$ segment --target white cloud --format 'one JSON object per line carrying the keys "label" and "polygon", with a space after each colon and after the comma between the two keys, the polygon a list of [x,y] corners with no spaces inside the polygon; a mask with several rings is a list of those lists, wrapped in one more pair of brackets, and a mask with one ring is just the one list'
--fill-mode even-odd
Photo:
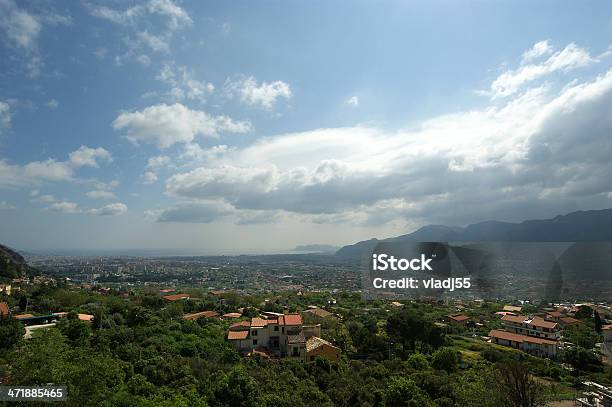
{"label": "white cloud", "polygon": [[101,190],[110,190],[115,188],[119,185],[119,181],[115,180],[113,180],[109,182],[98,181],[94,183],[95,188]]}
{"label": "white cloud", "polygon": [[36,203],[51,203],[56,202],[56,200],[54,196],[49,194],[46,194],[42,195],[34,195],[34,197],[29,201]]}
{"label": "white cloud", "polygon": [[75,213],[80,213],[81,211],[76,203],[67,201],[61,201],[63,202],[58,202],[51,204],[47,209],[53,212],[72,214]]}
{"label": "white cloud", "polygon": [[290,99],[292,94],[289,84],[279,80],[269,83],[263,81],[260,85],[253,76],[239,76],[232,79],[227,79],[225,85],[227,93],[231,97],[237,97],[242,102],[249,105],[258,106],[268,110],[273,108],[279,98]]}
{"label": "white cloud", "polygon": [[[233,217],[260,210],[264,217],[281,211],[315,222],[387,222],[409,218],[413,222],[467,223],[485,218],[516,219],[553,213],[561,213],[584,208],[609,207],[612,146],[608,139],[612,129],[609,107],[612,102],[612,68],[604,74],[587,80],[528,87],[522,92],[482,108],[435,117],[407,130],[391,131],[372,126],[322,129],[262,138],[242,148],[224,149],[220,155],[208,154],[197,168],[182,171],[166,179],[166,193],[181,200],[223,202],[234,210]],[[180,221],[188,222],[189,213],[194,212],[194,222],[209,218],[194,211],[180,211]],[[187,143],[185,153],[197,157],[207,150]]]}
{"label": "white cloud", "polygon": [[171,161],[170,157],[166,156],[155,156],[148,159],[146,167],[150,169],[157,169],[168,166],[169,165]]}
{"label": "white cloud", "polygon": [[112,203],[101,208],[93,209],[88,210],[87,213],[99,216],[118,216],[123,214],[127,212],[128,208],[126,204],[122,203]]}
{"label": "white cloud", "polygon": [[90,148],[82,145],[79,149],[69,154],[69,159],[66,161],[58,161],[52,158],[42,161],[35,161],[27,163],[24,165],[11,165],[4,159],[0,159],[0,187],[5,186],[18,186],[36,184],[42,181],[75,181],[75,170],[84,166],[98,167],[98,161],[111,161],[112,157],[108,151],[102,148]]}
{"label": "white cloud", "polygon": [[10,106],[7,102],[0,101],[0,135],[2,135],[3,131],[10,128],[11,126],[11,115]]}
{"label": "white cloud", "polygon": [[[491,84],[491,93],[494,98],[506,97],[517,92],[523,85],[552,73],[559,71],[566,72],[578,68],[588,66],[598,61],[591,57],[589,53],[572,42],[562,50],[554,53],[546,60],[538,64],[532,64],[522,65],[519,69],[506,71],[497,77]],[[542,46],[538,46],[538,50],[534,51],[533,47],[529,52],[542,52]]]}
{"label": "white cloud", "polygon": [[46,4],[35,4],[27,9],[18,7],[24,2],[18,3],[12,0],[0,0],[0,38],[12,48],[12,50],[25,59],[24,65],[26,69],[28,76],[34,77],[39,75],[44,64],[43,60],[39,54],[38,45],[40,34],[45,26],[62,24],[67,25],[71,23],[71,17],[58,14],[46,9]]}
{"label": "white cloud", "polygon": [[236,122],[225,116],[212,116],[203,111],[190,109],[179,103],[171,105],[161,104],[150,106],[140,111],[121,113],[112,124],[113,128],[117,130],[125,129],[129,140],[135,143],[142,142],[156,144],[161,148],[167,148],[177,143],[188,143],[193,141],[196,136],[217,137],[221,132],[234,133],[245,133],[251,130],[251,123],[244,121]]}
{"label": "white cloud", "polygon": [[521,63],[531,62],[532,61],[546,55],[550,55],[553,51],[553,49],[550,45],[547,40],[546,40],[535,43],[532,48],[528,50],[523,53]]}
{"label": "white cloud", "polygon": [[42,28],[42,24],[36,16],[23,9],[20,9],[14,1],[10,0],[0,0],[0,29],[8,39],[17,47],[27,50],[33,50],[37,45],[38,37]]}
{"label": "white cloud", "polygon": [[52,109],[54,109],[58,107],[59,106],[59,102],[53,98],[46,103],[46,106]]}
{"label": "white cloud", "polygon": [[228,205],[218,201],[205,201],[201,202],[194,202],[182,203],[166,209],[148,214],[154,216],[160,222],[172,222],[209,223],[213,222],[220,219],[233,213],[233,209]]}
{"label": "white cloud", "polygon": [[[123,9],[116,9],[105,6],[90,6],[90,11],[93,16],[115,23],[122,28],[124,42],[127,48],[124,54],[115,56],[116,65],[121,65],[125,59],[132,58],[147,67],[151,62],[150,57],[142,52],[142,48],[147,48],[155,52],[169,53],[170,49],[170,44],[175,34],[178,30],[193,24],[193,20],[185,10],[175,2],[170,0],[151,0]],[[159,18],[163,20],[162,27],[150,23]]]}
{"label": "white cloud", "polygon": [[31,196],[29,197],[34,197],[39,195],[40,193],[40,191],[36,189],[35,189],[31,191],[30,191],[29,195]]}
{"label": "white cloud", "polygon": [[192,73],[185,67],[180,67],[176,68],[170,64],[165,64],[156,77],[156,79],[165,83],[170,87],[165,96],[171,99],[179,101],[184,99],[195,100],[205,102],[206,98],[214,92],[214,84],[198,80],[194,78]]}
{"label": "white cloud", "polygon": [[352,96],[347,100],[347,104],[351,105],[352,106],[357,107],[359,104],[359,97],[357,96]]}
{"label": "white cloud", "polygon": [[154,172],[148,171],[142,175],[143,183],[149,185],[147,184],[152,184],[156,182],[157,182],[158,178],[156,174]]}
{"label": "white cloud", "polygon": [[105,149],[100,147],[96,148],[90,148],[86,146],[81,146],[79,149],[69,154],[70,162],[74,168],[75,167],[88,166],[97,168],[99,166],[97,161],[100,160],[108,162],[112,162],[112,157],[110,153]]}
{"label": "white cloud", "polygon": [[86,194],[87,197],[94,199],[115,199],[116,197],[114,193],[106,190],[94,190],[92,191],[88,191]]}
{"label": "white cloud", "polygon": [[0,210],[9,210],[16,209],[16,207],[15,206],[11,204],[6,201],[0,201]]}

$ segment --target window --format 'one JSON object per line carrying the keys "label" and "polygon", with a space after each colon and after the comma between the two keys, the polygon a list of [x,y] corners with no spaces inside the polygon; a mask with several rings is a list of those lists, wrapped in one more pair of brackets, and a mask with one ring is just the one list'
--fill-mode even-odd
{"label": "window", "polygon": [[257,339],[253,339],[253,345],[257,345],[258,343]]}
{"label": "window", "polygon": [[278,331],[279,326],[278,328],[278,326],[274,326],[274,331]]}
{"label": "window", "polygon": [[285,332],[285,328],[283,326],[281,331],[282,331],[283,334]]}
{"label": "window", "polygon": [[257,336],[258,331],[256,330],[252,330],[251,334],[253,335],[251,336]]}

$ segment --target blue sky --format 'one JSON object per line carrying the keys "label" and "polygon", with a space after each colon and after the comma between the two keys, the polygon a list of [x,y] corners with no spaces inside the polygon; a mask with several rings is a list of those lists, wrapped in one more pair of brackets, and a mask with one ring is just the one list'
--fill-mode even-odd
{"label": "blue sky", "polygon": [[0,0],[0,242],[24,249],[178,249],[204,253],[268,252],[311,243],[345,244],[365,238],[403,234],[429,222],[459,225],[490,219],[516,221],[584,209],[612,207],[612,140],[612,71],[612,4],[603,1],[584,4],[565,2],[348,1],[344,2],[212,2],[167,0],[51,2]]}

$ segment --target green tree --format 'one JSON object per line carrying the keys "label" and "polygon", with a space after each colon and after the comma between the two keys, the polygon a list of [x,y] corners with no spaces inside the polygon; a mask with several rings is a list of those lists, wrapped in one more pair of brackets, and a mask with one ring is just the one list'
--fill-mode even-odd
{"label": "green tree", "polygon": [[257,406],[259,393],[257,384],[253,378],[249,376],[247,372],[242,368],[236,367],[226,374],[221,382],[219,387],[216,392],[215,398],[220,405],[232,407],[253,407]]}
{"label": "green tree", "polygon": [[546,390],[545,386],[536,381],[530,373],[528,366],[522,363],[514,361],[510,361],[505,363],[497,365],[497,388],[504,401],[503,405],[510,407],[535,407],[544,406],[548,403]]}
{"label": "green tree", "polygon": [[386,394],[385,407],[422,407],[431,405],[431,401],[427,397],[411,379],[395,376],[390,379]]}
{"label": "green tree", "polygon": [[10,349],[18,343],[23,337],[25,333],[25,329],[21,323],[16,319],[12,317],[0,317],[0,349]]}
{"label": "green tree", "polygon": [[450,373],[457,371],[458,368],[461,361],[461,354],[457,350],[450,348],[439,348],[432,356],[432,366],[437,370],[444,370]]}

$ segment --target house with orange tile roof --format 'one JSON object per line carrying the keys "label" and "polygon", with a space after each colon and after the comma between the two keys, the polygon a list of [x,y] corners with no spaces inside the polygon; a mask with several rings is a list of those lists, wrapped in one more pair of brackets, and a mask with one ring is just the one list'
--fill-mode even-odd
{"label": "house with orange tile roof", "polygon": [[503,330],[492,330],[489,334],[492,343],[521,350],[528,353],[546,357],[553,357],[557,355],[559,348],[558,341],[510,332]]}
{"label": "house with orange tile roof", "polygon": [[242,321],[232,324],[229,328],[227,339],[238,350],[247,355],[266,355],[272,357],[294,357],[305,361],[309,360],[308,341],[315,337],[321,341],[317,346],[312,345],[310,349],[317,349],[313,355],[329,356],[332,361],[337,359],[335,348],[329,343],[320,338],[320,325],[304,325],[300,314],[277,314],[273,315],[269,313],[262,316],[254,317],[249,321]]}
{"label": "house with orange tile roof", "polygon": [[557,341],[561,339],[561,329],[559,323],[551,321],[548,321],[538,316],[531,317],[519,315],[506,315],[501,318],[505,331],[531,336],[544,338]]}
{"label": "house with orange tile roof", "polygon": [[188,294],[174,294],[172,295],[168,295],[161,297],[167,302],[173,302],[181,300],[190,298],[190,295]]}
{"label": "house with orange tile roof", "polygon": [[446,322],[450,322],[461,325],[466,325],[469,320],[469,317],[463,314],[458,313],[456,314],[450,314],[445,317]]}

